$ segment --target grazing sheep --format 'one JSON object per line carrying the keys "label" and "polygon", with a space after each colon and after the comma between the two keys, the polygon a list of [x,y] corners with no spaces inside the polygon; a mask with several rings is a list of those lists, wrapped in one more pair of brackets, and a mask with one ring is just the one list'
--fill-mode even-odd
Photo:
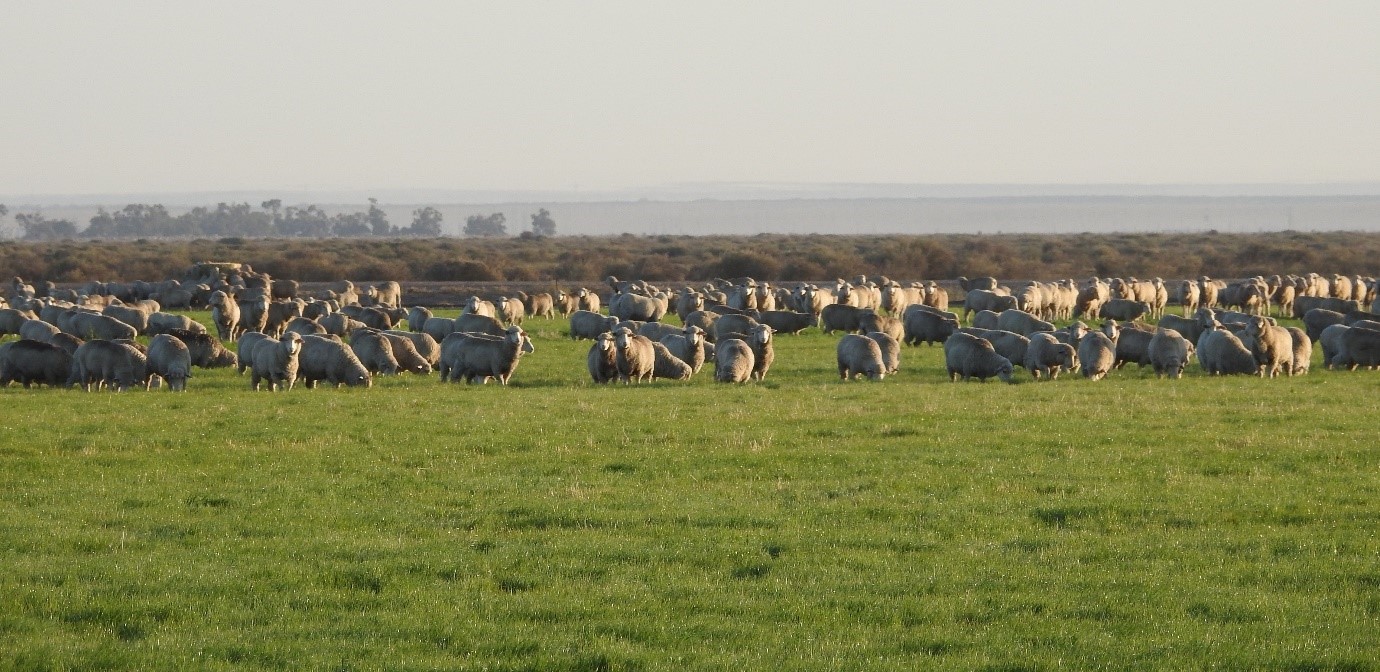
{"label": "grazing sheep", "polygon": [[761,312],[759,322],[769,325],[777,333],[796,334],[808,328],[818,326],[818,318],[813,314],[801,312],[775,310]]}
{"label": "grazing sheep", "polygon": [[904,325],[900,318],[885,316],[873,312],[863,314],[859,322],[860,329],[864,334],[872,332],[881,332],[891,336],[893,340],[900,341],[904,336]]}
{"label": "grazing sheep", "polygon": [[1157,377],[1168,376],[1172,379],[1179,379],[1194,353],[1194,344],[1177,331],[1160,326],[1150,340],[1147,347],[1150,363]]}
{"label": "grazing sheep", "polygon": [[174,329],[168,331],[167,335],[177,338],[188,348],[191,364],[197,367],[206,369],[213,368],[223,368],[237,365],[237,357],[235,353],[225,348],[217,338],[207,333],[187,330]]}
{"label": "grazing sheep", "polygon": [[998,314],[996,329],[1020,334],[1027,337],[1034,333],[1041,332],[1051,332],[1055,331],[1054,325],[1037,317],[1029,312],[1018,310],[1007,310]]}
{"label": "grazing sheep", "polygon": [[698,327],[692,326],[682,327],[680,334],[668,335],[663,337],[660,342],[665,345],[672,354],[691,367],[692,373],[698,373],[707,358],[705,336],[704,331]]}
{"label": "grazing sheep", "polygon": [[1303,330],[1297,327],[1287,327],[1293,343],[1293,360],[1289,375],[1306,375],[1310,370],[1313,347],[1312,342]]}
{"label": "grazing sheep", "polygon": [[396,323],[403,318],[401,311],[396,314],[383,307],[371,306],[360,308],[357,314],[351,317],[369,328],[382,331],[393,328]]}
{"label": "grazing sheep", "polygon": [[555,314],[555,304],[553,296],[550,293],[544,292],[532,294],[526,298],[525,305],[526,313],[534,317],[539,316],[548,319],[554,318]]}
{"label": "grazing sheep", "polygon": [[[433,367],[429,360],[418,351],[414,343],[413,338],[390,331],[368,330],[363,330],[354,333],[357,337],[372,333],[387,339],[399,373],[405,371],[419,375],[426,375],[431,373]],[[352,337],[352,350],[354,342]]]}
{"label": "grazing sheep", "polygon": [[1150,313],[1151,307],[1149,303],[1127,299],[1110,299],[1101,306],[1099,316],[1104,319],[1111,319],[1123,321],[1133,321]]}
{"label": "grazing sheep", "polygon": [[1342,324],[1335,324],[1325,328],[1317,339],[1322,349],[1324,367],[1330,370],[1335,368],[1354,369],[1356,365],[1347,354],[1343,335],[1352,328]]}
{"label": "grazing sheep", "polygon": [[254,350],[246,357],[252,359],[251,389],[258,392],[261,381],[267,380],[271,391],[288,391],[292,389],[299,373],[301,352],[304,346],[304,340],[302,336],[293,332],[286,332],[277,340],[265,338],[253,346]]}
{"label": "grazing sheep", "polygon": [[432,311],[427,308],[420,306],[414,306],[409,311],[407,317],[408,330],[414,332],[422,333],[423,327],[427,320],[433,317]]}
{"label": "grazing sheep", "polygon": [[654,372],[655,362],[655,350],[650,339],[633,333],[631,329],[624,327],[619,327],[612,332],[615,340],[615,358],[619,381],[626,384],[651,380]]}
{"label": "grazing sheep", "polygon": [[22,339],[16,342],[0,345],[0,387],[6,387],[12,382],[20,382],[25,389],[36,383],[53,387],[70,387],[69,379],[72,366],[72,355],[59,346],[30,339]]}
{"label": "grazing sheep", "polygon": [[[682,333],[682,327],[656,322],[644,323],[636,329],[636,332],[656,342],[669,335],[678,335]],[[618,326],[625,326],[623,323]]]}
{"label": "grazing sheep", "polygon": [[570,335],[572,340],[589,339],[596,339],[600,333],[609,332],[615,329],[619,321],[617,317],[603,315],[596,312],[581,310],[576,310],[570,317]]}
{"label": "grazing sheep", "polygon": [[730,334],[748,334],[760,324],[755,318],[746,315],[728,314],[720,316],[714,323],[711,332],[713,336],[712,340],[716,342],[725,338],[733,337]]}
{"label": "grazing sheep", "polygon": [[1380,331],[1353,325],[1341,335],[1347,357],[1350,361],[1353,368],[1359,366],[1370,368],[1380,366]]}
{"label": "grazing sheep", "polygon": [[1119,335],[1116,340],[1114,368],[1120,370],[1127,362],[1136,363],[1140,368],[1152,364],[1149,348],[1150,342],[1156,333],[1148,330],[1128,327],[1120,330]]}
{"label": "grazing sheep", "polygon": [[505,336],[508,329],[496,318],[478,314],[463,314],[455,319],[455,331],[466,333],[483,333],[496,336]]}
{"label": "grazing sheep", "polygon": [[52,337],[49,342],[53,345],[58,346],[70,355],[74,355],[76,349],[85,341],[73,335],[66,333],[61,333]]}
{"label": "grazing sheep", "polygon": [[996,293],[990,289],[969,289],[965,298],[963,319],[967,320],[970,314],[985,310],[997,313],[1018,307],[1018,302],[1016,297]]}
{"label": "grazing sheep", "polygon": [[[440,357],[440,347],[438,342],[427,333],[393,330],[385,332],[392,337],[407,339],[417,353],[430,367],[425,373],[429,373],[438,366]],[[395,355],[399,352],[395,344]],[[400,357],[400,365],[404,362]]]}
{"label": "grazing sheep", "polygon": [[599,335],[591,346],[587,356],[587,366],[593,382],[600,384],[604,384],[618,377],[618,373],[614,349],[614,338],[611,333],[606,332]]}
{"label": "grazing sheep", "polygon": [[73,355],[73,362],[67,385],[80,384],[85,391],[91,391],[93,386],[125,392],[135,385],[148,389],[147,361],[146,356],[133,346],[108,340],[92,340],[82,344]]}
{"label": "grazing sheep", "polygon": [[501,385],[506,386],[523,355],[534,351],[531,341],[521,327],[514,325],[509,328],[503,337],[481,334],[454,333],[441,344],[442,354],[439,369],[442,381],[465,380],[468,384],[485,383],[491,378],[497,379]]}
{"label": "grazing sheep", "polygon": [[988,330],[997,330],[999,322],[999,314],[992,311],[984,310],[974,313],[971,323],[973,328]]}
{"label": "grazing sheep", "polygon": [[165,334],[158,334],[151,339],[148,346],[147,357],[148,372],[167,382],[169,391],[185,391],[187,378],[192,377],[192,366],[190,350],[183,341],[171,335]]}
{"label": "grazing sheep", "polygon": [[1324,309],[1343,314],[1353,311],[1362,310],[1363,307],[1360,302],[1325,296],[1297,296],[1294,301],[1292,315],[1297,318],[1302,318],[1312,309]]}
{"label": "grazing sheep", "polygon": [[1254,317],[1247,324],[1242,340],[1252,352],[1259,367],[1258,373],[1262,377],[1275,378],[1282,369],[1287,374],[1292,371],[1294,349],[1293,338],[1287,329],[1275,325],[1266,317]]}
{"label": "grazing sheep", "polygon": [[742,383],[747,381],[751,378],[755,363],[753,351],[746,342],[740,339],[732,338],[723,341],[715,345],[715,378],[716,382],[735,383]]}
{"label": "grazing sheep", "polygon": [[714,325],[723,314],[708,310],[700,310],[690,313],[683,321],[684,326],[696,326],[705,332],[707,339],[712,343],[714,339]]}
{"label": "grazing sheep", "polygon": [[1067,370],[1071,371],[1078,365],[1075,350],[1071,345],[1059,342],[1052,333],[1040,332],[1031,335],[1026,351],[1024,366],[1037,381],[1043,377],[1050,380],[1056,379],[1060,372]]}
{"label": "grazing sheep", "polygon": [[286,332],[296,333],[300,335],[324,335],[328,333],[326,329],[315,319],[304,317],[294,317],[285,326],[283,331]]}
{"label": "grazing sheep", "polygon": [[456,332],[455,326],[456,320],[453,318],[431,317],[426,319],[420,331],[428,335],[438,343],[440,342],[450,334]]}
{"label": "grazing sheep", "polygon": [[950,336],[944,343],[946,369],[952,382],[967,381],[975,377],[981,382],[985,382],[987,378],[996,377],[1005,382],[1011,383],[1013,368],[1011,361],[997,353],[991,343],[979,337],[959,331]]}
{"label": "grazing sheep", "polygon": [[1157,326],[1176,331],[1191,343],[1196,343],[1204,327],[1204,322],[1197,318],[1181,317],[1167,313],[1158,320]]}
{"label": "grazing sheep", "polygon": [[327,334],[338,336],[342,338],[348,336],[353,330],[366,328],[365,324],[357,320],[351,318],[346,314],[337,312],[323,317],[319,319],[318,323],[326,330]]}
{"label": "grazing sheep", "polygon": [[147,334],[148,326],[148,317],[151,311],[146,311],[137,307],[120,305],[109,305],[103,309],[102,314],[109,316],[133,327],[138,335]]}
{"label": "grazing sheep", "polygon": [[360,361],[371,374],[380,375],[393,375],[398,373],[400,366],[393,354],[391,341],[378,330],[368,329],[360,329],[352,333],[350,340],[350,347]]}
{"label": "grazing sheep", "polygon": [[25,320],[20,326],[18,330],[18,335],[20,339],[24,339],[37,341],[45,343],[49,343],[53,337],[62,332],[57,327],[42,320],[33,319],[35,320]]}
{"label": "grazing sheep", "polygon": [[136,328],[114,317],[96,313],[84,312],[77,312],[71,317],[72,334],[87,340],[104,340],[111,341],[124,339],[131,340],[137,336]]}
{"label": "grazing sheep", "polygon": [[959,328],[958,316],[953,313],[927,309],[923,306],[912,305],[906,311],[903,318],[903,342],[909,345],[917,345],[922,342],[930,344],[942,343]]}
{"label": "grazing sheep", "polygon": [[1210,375],[1256,374],[1259,367],[1252,352],[1241,341],[1235,334],[1228,330],[1214,326],[1202,333],[1196,349],[1197,355],[1201,368]]}
{"label": "grazing sheep", "polygon": [[1101,380],[1113,367],[1116,360],[1116,345],[1114,341],[1101,331],[1090,331],[1081,338],[1077,352],[1077,356],[1080,363],[1080,372],[1083,376],[1092,380]]}
{"label": "grazing sheep", "polygon": [[1339,312],[1320,308],[1316,308],[1308,311],[1301,317],[1307,334],[1314,342],[1319,339],[1323,330],[1332,325],[1346,323],[1346,314]]}
{"label": "grazing sheep", "polygon": [[882,380],[888,372],[878,341],[868,337],[854,334],[846,334],[840,340],[836,349],[836,358],[840,379],[849,380],[859,376],[865,376],[872,380]]}
{"label": "grazing sheep", "polygon": [[881,352],[884,369],[887,374],[894,374],[899,371],[900,361],[900,343],[888,333],[873,331],[865,334],[865,337],[870,339],[877,343]]}
{"label": "grazing sheep", "polygon": [[148,316],[147,334],[151,336],[169,333],[175,330],[181,330],[190,332],[205,333],[206,329],[202,324],[185,315],[172,314],[161,312],[155,312]]}
{"label": "grazing sheep", "polygon": [[654,352],[654,362],[653,379],[688,380],[693,374],[691,367],[685,362],[674,356],[665,345],[657,341],[653,341],[652,345]]}
{"label": "grazing sheep", "polygon": [[242,334],[237,342],[238,360],[238,373],[241,375],[248,369],[252,367],[253,359],[253,352],[258,343],[267,340],[272,340],[268,335],[261,332],[246,332]]}
{"label": "grazing sheep", "polygon": [[856,333],[862,330],[861,323],[866,314],[876,314],[870,308],[860,308],[844,304],[832,304],[824,307],[821,313],[821,329],[826,334],[831,334],[836,331],[842,331],[846,333]]}
{"label": "grazing sheep", "polygon": [[368,387],[372,385],[372,378],[364,365],[344,342],[332,336],[309,335],[301,337],[302,345],[299,357],[298,377],[308,389],[313,389],[318,381],[324,381],[335,387],[342,385]]}

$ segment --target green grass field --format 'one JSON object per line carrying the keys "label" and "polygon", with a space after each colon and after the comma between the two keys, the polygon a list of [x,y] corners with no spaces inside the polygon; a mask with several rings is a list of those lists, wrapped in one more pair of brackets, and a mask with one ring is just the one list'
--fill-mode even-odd
{"label": "green grass field", "polygon": [[904,348],[901,373],[882,382],[838,381],[831,336],[779,336],[776,363],[765,384],[715,385],[706,370],[691,382],[603,388],[589,383],[584,364],[588,344],[561,338],[562,321],[527,324],[535,344],[508,388],[439,383],[435,376],[379,379],[373,388],[253,393],[234,371],[197,371],[186,394],[3,389],[0,398],[0,669],[332,669],[643,670],[713,669],[968,670],[1113,669],[1380,670],[1380,446],[1375,437],[1377,373],[1321,371],[1294,379],[1206,378],[1193,366],[1184,380],[1161,380],[1132,366],[1096,383],[1071,377],[1037,384],[1019,369],[1020,385],[948,383],[939,347]]}

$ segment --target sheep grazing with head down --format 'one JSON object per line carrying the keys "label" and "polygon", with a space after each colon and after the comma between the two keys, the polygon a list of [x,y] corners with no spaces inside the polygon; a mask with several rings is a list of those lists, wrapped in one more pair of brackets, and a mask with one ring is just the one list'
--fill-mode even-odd
{"label": "sheep grazing with head down", "polygon": [[49,343],[26,339],[22,339],[16,342],[0,344],[0,387],[6,387],[11,382],[20,382],[26,389],[35,383],[48,385],[49,387],[70,386],[68,381],[72,366],[72,355],[60,347]]}
{"label": "sheep grazing with head down", "polygon": [[146,355],[131,345],[105,340],[94,340],[83,343],[75,352],[68,384],[81,384],[85,391],[91,391],[94,385],[98,390],[101,386],[123,392],[136,385],[148,389],[147,360]]}
{"label": "sheep grazing with head down", "polygon": [[1077,357],[1073,346],[1059,341],[1052,333],[1039,332],[1031,335],[1026,350],[1024,365],[1036,380],[1044,379],[1053,381],[1063,371],[1073,371],[1077,366]]}
{"label": "sheep grazing with head down", "polygon": [[569,334],[573,340],[588,339],[592,340],[597,338],[599,334],[612,331],[620,320],[616,317],[603,315],[596,312],[581,310],[576,310],[569,317]]}
{"label": "sheep grazing with head down", "polygon": [[157,376],[167,382],[170,391],[185,391],[187,378],[192,376],[192,363],[190,350],[182,340],[167,334],[158,334],[148,343],[147,362],[149,373]]}
{"label": "sheep grazing with head down", "polygon": [[1193,343],[1176,331],[1161,326],[1157,328],[1147,347],[1147,351],[1150,363],[1157,377],[1167,376],[1172,379],[1179,379],[1196,349]]}
{"label": "sheep grazing with head down", "polygon": [[368,387],[372,385],[372,378],[365,366],[345,343],[335,336],[310,335],[301,337],[302,345],[299,355],[298,376],[308,389],[313,389],[318,381],[324,381],[335,387],[342,385]]}
{"label": "sheep grazing with head down", "polygon": [[715,378],[716,382],[737,383],[746,382],[751,378],[754,366],[754,355],[752,349],[743,339],[731,338],[723,341],[715,345]]}
{"label": "sheep grazing with head down", "polygon": [[1253,354],[1234,333],[1217,325],[1212,325],[1203,332],[1196,348],[1198,361],[1203,370],[1210,375],[1253,374],[1258,373],[1258,365]]}
{"label": "sheep grazing with head down", "polygon": [[392,342],[378,330],[366,328],[352,332],[350,339],[350,346],[357,357],[371,374],[393,375],[399,372],[400,365],[393,353]]}
{"label": "sheep grazing with head down", "polygon": [[1104,322],[1104,330],[1087,332],[1080,340],[1077,352],[1077,357],[1080,363],[1080,371],[1083,376],[1092,380],[1099,380],[1105,377],[1114,366],[1116,361],[1116,345],[1115,338],[1109,336],[1108,331],[1117,334],[1115,326],[1108,330]]}
{"label": "sheep grazing with head down", "polygon": [[975,378],[982,382],[991,377],[996,377],[1011,384],[1013,367],[1009,360],[997,353],[990,342],[982,338],[960,331],[953,334],[946,340],[944,345],[946,368],[951,380],[955,382],[961,379],[965,381]]}
{"label": "sheep grazing with head down", "polygon": [[859,376],[865,376],[872,380],[882,380],[888,371],[883,359],[883,354],[877,341],[871,338],[854,334],[846,334],[840,340],[836,348],[836,358],[840,379],[849,380]]}
{"label": "sheep grazing with head down", "polygon": [[877,343],[881,352],[884,369],[887,374],[894,374],[899,371],[900,361],[900,343],[888,333],[874,332],[866,332],[865,336]]}
{"label": "sheep grazing with head down", "polygon": [[254,345],[252,354],[246,356],[252,360],[251,389],[258,391],[262,381],[267,381],[270,391],[291,390],[298,376],[300,355],[303,345],[303,337],[293,332],[286,332],[278,340],[262,339]]}
{"label": "sheep grazing with head down", "polygon": [[447,337],[441,344],[442,355],[439,370],[443,381],[464,380],[468,383],[487,383],[491,378],[506,386],[517,367],[523,354],[535,351],[530,339],[520,326],[512,325],[502,337],[485,334],[458,332]]}
{"label": "sheep grazing with head down", "polygon": [[686,380],[690,379],[693,374],[691,367],[685,362],[674,356],[664,344],[653,340],[652,345],[655,357],[653,379]]}

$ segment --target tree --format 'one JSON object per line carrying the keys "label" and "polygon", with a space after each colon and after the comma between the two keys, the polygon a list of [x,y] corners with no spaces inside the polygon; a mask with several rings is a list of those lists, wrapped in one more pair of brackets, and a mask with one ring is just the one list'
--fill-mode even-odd
{"label": "tree", "polygon": [[270,212],[272,225],[276,227],[279,226],[281,221],[280,216],[280,211],[282,207],[282,199],[271,199],[262,202],[261,207]]}
{"label": "tree", "polygon": [[428,206],[413,212],[413,221],[410,227],[400,232],[406,235],[421,237],[438,237],[442,235],[442,229],[441,225],[443,218],[442,213],[434,207]]}
{"label": "tree", "polygon": [[463,231],[464,235],[475,237],[501,237],[507,235],[505,227],[506,217],[501,212],[488,215],[472,215],[467,218]]}
{"label": "tree", "polygon": [[19,227],[23,232],[22,239],[27,240],[56,240],[76,237],[77,231],[75,224],[69,220],[62,219],[58,220],[48,219],[38,212],[32,213],[16,213],[15,219]]}
{"label": "tree", "polygon": [[556,236],[556,224],[554,220],[547,209],[541,208],[538,213],[530,215],[532,221],[531,226],[532,233],[539,237]]}
{"label": "tree", "polygon": [[382,209],[378,207],[378,202],[376,198],[369,198],[369,206],[367,214],[367,222],[374,236],[379,236],[379,237],[392,235],[398,232],[390,225],[387,215]]}

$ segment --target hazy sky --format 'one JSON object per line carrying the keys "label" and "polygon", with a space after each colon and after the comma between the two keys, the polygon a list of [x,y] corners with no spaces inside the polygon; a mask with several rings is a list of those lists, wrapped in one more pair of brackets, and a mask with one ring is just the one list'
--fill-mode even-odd
{"label": "hazy sky", "polygon": [[5,97],[0,134],[0,195],[275,189],[602,189],[691,182],[1127,183],[1380,181],[1380,2],[893,2],[354,2],[24,2],[10,0],[0,21],[0,89]]}

